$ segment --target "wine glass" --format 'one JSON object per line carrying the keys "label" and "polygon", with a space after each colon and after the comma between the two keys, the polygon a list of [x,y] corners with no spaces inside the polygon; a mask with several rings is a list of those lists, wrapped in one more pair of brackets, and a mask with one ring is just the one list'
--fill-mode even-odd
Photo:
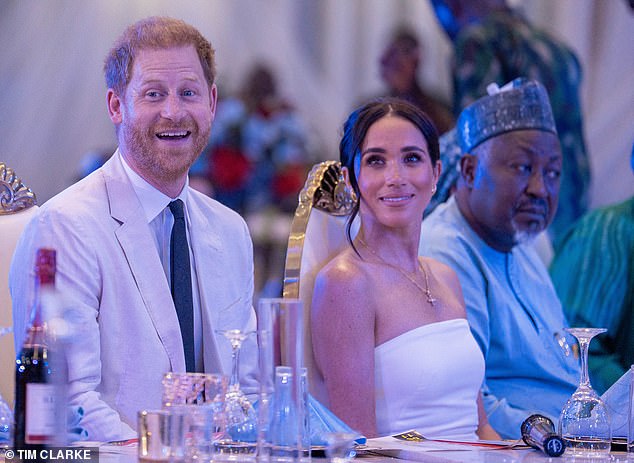
{"label": "wine glass", "polygon": [[605,404],[591,386],[588,373],[588,347],[591,339],[595,336],[608,330],[604,328],[566,328],[565,330],[577,338],[580,349],[581,373],[579,386],[564,406],[559,419],[559,432],[566,445],[566,455],[578,457],[597,457],[610,454],[611,438],[610,418]]}
{"label": "wine glass", "polygon": [[230,341],[232,349],[232,371],[229,384],[225,398],[226,430],[230,441],[219,442],[217,445],[219,453],[245,455],[255,455],[257,438],[257,414],[252,404],[240,388],[239,377],[239,358],[242,342],[255,331],[245,332],[238,329],[230,329],[216,331]]}
{"label": "wine glass", "polygon": [[[0,448],[7,448],[13,444],[13,426],[14,416],[12,410],[0,394]],[[12,332],[12,328],[8,327],[0,327],[0,337],[1,337]]]}
{"label": "wine glass", "polygon": [[359,437],[357,434],[348,432],[331,432],[325,434],[326,446],[325,453],[330,463],[348,463],[356,456],[355,445],[355,440]]}

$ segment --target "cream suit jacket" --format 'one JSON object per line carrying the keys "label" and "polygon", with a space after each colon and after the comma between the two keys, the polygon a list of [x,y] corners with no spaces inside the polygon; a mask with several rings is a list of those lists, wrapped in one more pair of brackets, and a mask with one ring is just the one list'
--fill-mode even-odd
{"label": "cream suit jacket", "polygon": [[[19,351],[28,321],[33,290],[33,265],[36,248],[45,246],[57,249],[57,286],[64,300],[65,311],[72,321],[74,335],[68,350],[70,404],[83,407],[85,414],[80,425],[88,431],[88,440],[108,441],[135,437],[137,410],[161,407],[162,376],[167,371],[185,372],[183,344],[169,285],[141,205],[124,170],[120,155],[117,151],[103,167],[46,202],[26,228],[16,249],[9,278],[12,297],[16,347]],[[200,290],[205,371],[231,374],[231,349],[228,340],[214,332],[219,329],[254,330],[256,325],[253,307],[253,258],[252,244],[246,224],[239,215],[191,188],[188,192],[187,206],[191,223],[189,233]],[[254,393],[257,349],[254,336],[250,336],[244,344],[240,359],[243,385],[248,393]]]}

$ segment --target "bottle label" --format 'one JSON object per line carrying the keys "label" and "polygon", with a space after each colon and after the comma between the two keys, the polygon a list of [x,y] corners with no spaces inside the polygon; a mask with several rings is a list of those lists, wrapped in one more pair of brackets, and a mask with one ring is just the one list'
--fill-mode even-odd
{"label": "bottle label", "polygon": [[41,383],[28,383],[26,387],[25,435],[25,443],[30,444],[39,444],[52,442],[55,432],[55,386],[51,384]]}

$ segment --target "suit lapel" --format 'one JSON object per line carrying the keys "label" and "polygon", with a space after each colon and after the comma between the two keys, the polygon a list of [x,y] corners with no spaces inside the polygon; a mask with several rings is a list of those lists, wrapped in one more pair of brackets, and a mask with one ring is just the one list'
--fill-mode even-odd
{"label": "suit lapel", "polygon": [[223,372],[222,364],[220,360],[215,331],[219,327],[216,318],[218,314],[217,305],[217,288],[222,288],[223,275],[220,266],[223,261],[221,242],[216,230],[210,225],[210,217],[206,216],[199,207],[196,199],[193,194],[189,194],[188,210],[191,222],[190,232],[191,244],[198,283],[202,316],[204,367],[206,372]]}
{"label": "suit lapel", "polygon": [[178,320],[167,280],[143,210],[118,156],[113,156],[108,166],[104,166],[105,181],[112,217],[122,224],[114,233],[125,255],[129,267],[153,324],[169,358],[172,371],[185,371],[184,350]]}

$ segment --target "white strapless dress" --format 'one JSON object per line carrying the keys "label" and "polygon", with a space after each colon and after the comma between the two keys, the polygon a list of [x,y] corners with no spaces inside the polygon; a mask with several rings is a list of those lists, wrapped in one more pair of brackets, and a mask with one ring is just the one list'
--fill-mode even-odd
{"label": "white strapless dress", "polygon": [[377,428],[379,435],[391,435],[414,429],[426,437],[440,439],[476,440],[478,417],[476,400],[484,377],[484,359],[465,319],[453,319],[418,327],[375,347],[375,393]]}

